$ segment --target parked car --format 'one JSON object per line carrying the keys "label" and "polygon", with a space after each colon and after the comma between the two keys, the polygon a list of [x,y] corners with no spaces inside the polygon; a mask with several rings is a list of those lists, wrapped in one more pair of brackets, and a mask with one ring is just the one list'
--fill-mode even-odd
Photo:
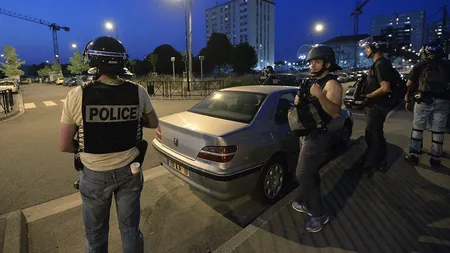
{"label": "parked car", "polygon": [[[363,82],[366,76],[367,76],[364,72],[353,85],[349,85],[348,89],[344,95],[343,101],[345,106],[349,109],[356,108],[361,108],[363,105],[363,98],[361,97],[355,97],[355,93],[358,85],[358,83]],[[406,88],[407,76],[403,74],[400,74],[401,78],[400,86],[398,86],[404,88],[404,93],[406,93]],[[403,99],[399,99],[396,101],[394,101],[393,106],[397,105],[403,101]]]}
{"label": "parked car", "polygon": [[64,82],[64,77],[59,77],[55,80],[55,84],[58,85],[62,85]]}
{"label": "parked car", "polygon": [[[153,145],[156,150],[161,164],[169,171],[195,188],[218,199],[226,200],[234,198],[247,193],[251,193],[253,198],[263,203],[270,203],[277,200],[281,196],[282,189],[295,170],[299,151],[299,138],[292,133],[289,127],[287,114],[293,103],[298,87],[255,85],[228,88],[220,90],[205,98],[189,110],[160,118],[160,123],[156,130],[156,137],[153,141]],[[347,146],[352,132],[353,120],[350,111],[343,109],[336,122],[339,129],[332,132],[334,145],[344,151]]]}
{"label": "parked car", "polygon": [[13,93],[18,93],[19,89],[19,85],[16,81],[10,80],[0,80],[0,90],[4,90],[11,89]]}
{"label": "parked car", "polygon": [[[269,84],[272,85],[276,85],[293,86],[297,86],[299,85],[299,81],[295,74],[289,73],[275,73],[271,75],[277,76],[276,77],[277,81],[277,84]],[[261,75],[259,81],[262,85],[267,78],[267,76],[263,75]]]}

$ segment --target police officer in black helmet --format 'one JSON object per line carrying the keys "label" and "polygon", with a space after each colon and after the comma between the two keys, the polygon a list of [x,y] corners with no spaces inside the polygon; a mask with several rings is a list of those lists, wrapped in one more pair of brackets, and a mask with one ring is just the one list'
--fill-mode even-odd
{"label": "police officer in black helmet", "polygon": [[[297,164],[296,173],[296,179],[300,186],[301,190],[297,200],[292,203],[293,209],[299,212],[308,214],[312,218],[305,224],[305,229],[309,232],[320,232],[329,220],[329,216],[325,214],[321,202],[319,169],[324,161],[326,152],[331,144],[331,135],[327,130],[317,129],[304,136],[300,137],[300,146],[301,148]],[[330,47],[322,45],[317,45],[310,50],[307,61],[310,63],[310,73],[313,83],[309,91],[312,98],[312,103],[317,103],[319,108],[329,119],[324,121],[330,121],[341,113],[343,87],[337,80],[337,76],[331,75],[330,72],[342,69],[336,63],[334,51]],[[295,105],[302,103],[298,94],[295,99]]]}
{"label": "police officer in black helmet", "polygon": [[423,134],[428,122],[431,125],[432,139],[429,162],[432,167],[440,167],[442,151],[447,120],[450,109],[450,65],[448,61],[443,59],[444,55],[444,51],[443,46],[438,43],[431,43],[423,46],[419,53],[421,54],[422,61],[413,67],[409,74],[407,83],[408,91],[405,97],[406,105],[406,110],[410,111],[414,108],[414,115],[410,146],[409,147],[409,154],[404,158],[413,165],[418,165],[423,138]]}
{"label": "police officer in black helmet", "polygon": [[380,40],[376,41],[373,37],[369,37],[359,42],[360,47],[364,48],[366,56],[374,61],[369,71],[367,78],[367,82],[363,90],[363,94],[365,94],[366,101],[364,109],[366,116],[366,121],[365,138],[367,145],[366,151],[361,161],[361,167],[355,172],[364,172],[365,176],[369,178],[377,171],[387,172],[387,144],[384,136],[383,129],[385,120],[394,102],[390,95],[391,89],[391,83],[394,78],[394,72],[393,67],[389,60],[384,57],[382,51],[387,49],[387,44]]}
{"label": "police officer in black helmet", "polygon": [[[143,186],[143,176],[141,168],[144,153],[140,153],[142,140],[142,127],[156,128],[158,124],[158,119],[145,89],[137,84],[121,79],[120,75],[127,74],[125,67],[128,57],[124,47],[120,41],[110,37],[100,37],[86,44],[84,55],[96,77],[94,81],[75,88],[68,92],[63,108],[58,146],[61,152],[79,153],[81,168],[79,188],[81,194],[83,211],[83,217],[87,241],[86,252],[108,252],[109,215],[111,203],[114,195],[116,205],[119,227],[121,233],[123,252],[143,252],[143,236],[139,229],[140,217],[140,197]],[[78,141],[74,141],[74,136],[78,130]]]}

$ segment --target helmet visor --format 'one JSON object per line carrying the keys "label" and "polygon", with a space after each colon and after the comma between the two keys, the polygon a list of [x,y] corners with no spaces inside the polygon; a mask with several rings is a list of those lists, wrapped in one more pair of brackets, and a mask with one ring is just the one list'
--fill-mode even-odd
{"label": "helmet visor", "polygon": [[359,47],[364,48],[365,48],[373,44],[374,42],[373,38],[371,37],[370,37],[360,40],[358,44],[359,44]]}

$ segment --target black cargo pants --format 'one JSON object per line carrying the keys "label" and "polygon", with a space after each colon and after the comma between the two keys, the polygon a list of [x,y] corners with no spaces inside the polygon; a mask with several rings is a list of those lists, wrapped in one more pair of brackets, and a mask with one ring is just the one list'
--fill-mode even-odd
{"label": "black cargo pants", "polygon": [[364,108],[365,112],[366,121],[365,136],[365,140],[367,144],[367,148],[364,155],[365,166],[362,167],[372,169],[377,169],[382,166],[386,165],[387,151],[387,144],[386,140],[384,136],[384,123],[389,112],[389,108],[386,108],[375,105]]}

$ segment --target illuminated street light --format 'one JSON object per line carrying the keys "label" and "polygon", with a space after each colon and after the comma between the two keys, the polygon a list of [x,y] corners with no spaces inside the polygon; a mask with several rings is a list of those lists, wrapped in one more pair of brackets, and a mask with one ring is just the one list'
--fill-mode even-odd
{"label": "illuminated street light", "polygon": [[116,38],[119,39],[118,36],[118,31],[117,26],[116,26],[111,22],[106,22],[105,25],[106,29],[111,30],[115,30],[116,32]]}
{"label": "illuminated street light", "polygon": [[315,29],[317,32],[321,32],[324,28],[323,24],[319,24],[321,23],[317,24],[316,23]]}
{"label": "illuminated street light", "polygon": [[323,31],[324,29],[324,25],[322,23],[318,23],[314,26],[314,30],[311,33],[312,39],[312,43],[314,46],[314,37],[315,33],[319,33]]}
{"label": "illuminated street light", "polygon": [[73,44],[71,45],[73,49],[76,49],[77,47],[77,45],[75,44]]}
{"label": "illuminated street light", "polygon": [[4,54],[1,54],[0,57],[4,57]]}

